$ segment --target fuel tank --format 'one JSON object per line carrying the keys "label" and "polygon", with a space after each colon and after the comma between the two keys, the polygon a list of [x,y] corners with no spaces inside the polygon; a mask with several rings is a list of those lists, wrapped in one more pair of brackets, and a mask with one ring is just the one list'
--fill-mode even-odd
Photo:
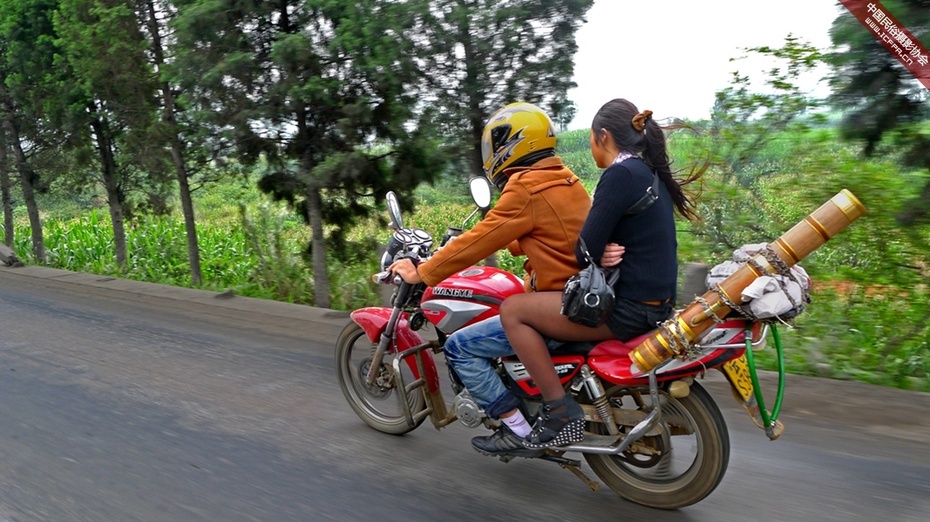
{"label": "fuel tank", "polygon": [[449,334],[463,327],[497,315],[501,304],[508,296],[524,292],[523,281],[514,275],[498,268],[482,266],[472,266],[447,278],[437,285],[426,289],[421,300],[421,308],[426,318],[440,330]]}

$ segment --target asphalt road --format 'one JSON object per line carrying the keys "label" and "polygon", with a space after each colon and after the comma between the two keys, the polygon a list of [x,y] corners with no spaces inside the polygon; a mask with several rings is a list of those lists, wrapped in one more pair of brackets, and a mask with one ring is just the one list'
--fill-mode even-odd
{"label": "asphalt road", "polygon": [[429,423],[401,438],[369,430],[348,408],[333,374],[332,345],[347,320],[346,313],[34,267],[0,268],[0,522],[51,521],[310,521],[325,520],[430,521],[562,520],[749,521],[927,521],[930,516],[930,395],[839,381],[790,377],[782,415],[787,432],[773,443],[750,422],[713,371],[704,382],[728,418],[732,447],[729,471],[718,489],[698,505],[670,512],[649,509],[624,501],[606,488],[594,493],[572,475],[551,463],[519,459],[508,464],[474,453],[467,441],[481,432],[456,424],[437,432]]}

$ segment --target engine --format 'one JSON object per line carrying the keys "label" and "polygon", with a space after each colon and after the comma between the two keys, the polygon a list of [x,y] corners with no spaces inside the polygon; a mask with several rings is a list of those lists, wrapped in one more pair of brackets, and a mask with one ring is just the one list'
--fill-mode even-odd
{"label": "engine", "polygon": [[462,390],[455,398],[453,407],[457,417],[461,423],[470,428],[474,428],[479,427],[486,416],[484,411],[474,400],[466,390]]}

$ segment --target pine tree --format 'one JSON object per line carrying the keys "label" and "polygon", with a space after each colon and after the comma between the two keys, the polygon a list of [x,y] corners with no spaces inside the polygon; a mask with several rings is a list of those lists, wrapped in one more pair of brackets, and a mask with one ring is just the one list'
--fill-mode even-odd
{"label": "pine tree", "polygon": [[480,138],[488,116],[503,105],[518,101],[535,103],[548,112],[553,121],[561,121],[564,112],[573,110],[566,97],[567,91],[576,85],[573,80],[574,58],[577,48],[575,34],[594,0],[516,0],[503,2],[492,0],[437,0],[432,2],[422,22],[423,38],[418,40],[423,69],[427,73],[432,96],[436,101],[437,117],[458,148],[467,152],[469,170],[474,175],[481,175]]}
{"label": "pine tree", "polygon": [[[893,151],[900,153],[904,166],[930,170],[930,139],[925,130],[930,119],[930,97],[927,90],[875,36],[874,32],[863,26],[850,12],[843,12],[835,20],[831,29],[832,44],[842,51],[831,53],[829,60],[835,70],[830,82],[833,90],[831,102],[846,112],[840,128],[844,138],[861,143],[866,157]],[[900,0],[883,2],[884,6],[926,47],[930,41],[930,0]],[[930,220],[930,181],[927,181],[918,197],[906,203],[897,218],[903,224],[914,224]]]}
{"label": "pine tree", "polygon": [[329,307],[329,281],[326,271],[328,249],[337,252],[344,243],[343,228],[373,210],[363,196],[379,201],[389,189],[405,195],[423,180],[429,180],[443,168],[431,131],[422,124],[423,108],[418,102],[416,85],[422,75],[413,58],[412,29],[416,15],[428,2],[410,0],[393,2],[316,0],[268,2],[241,0],[177,0],[178,15],[174,23],[179,50],[174,67],[174,80],[186,94],[184,99],[198,121],[215,129],[216,139],[235,147],[240,160],[249,165],[265,159],[272,168],[258,185],[267,192],[290,203],[311,226],[312,243],[310,250],[317,306]]}

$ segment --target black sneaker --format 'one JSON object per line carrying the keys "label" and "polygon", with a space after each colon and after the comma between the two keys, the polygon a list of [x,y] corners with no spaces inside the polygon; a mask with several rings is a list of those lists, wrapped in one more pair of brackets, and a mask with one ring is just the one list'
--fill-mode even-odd
{"label": "black sneaker", "polygon": [[505,424],[501,424],[498,430],[488,436],[479,436],[472,438],[472,446],[480,453],[490,456],[504,456],[508,455],[529,458],[534,458],[544,455],[544,450],[527,448],[524,444],[524,440],[512,432]]}
{"label": "black sneaker", "polygon": [[565,394],[563,398],[551,403],[544,403],[532,431],[522,443],[528,448],[539,449],[565,445],[580,442],[584,439],[584,430],[585,424],[584,411],[570,394]]}

